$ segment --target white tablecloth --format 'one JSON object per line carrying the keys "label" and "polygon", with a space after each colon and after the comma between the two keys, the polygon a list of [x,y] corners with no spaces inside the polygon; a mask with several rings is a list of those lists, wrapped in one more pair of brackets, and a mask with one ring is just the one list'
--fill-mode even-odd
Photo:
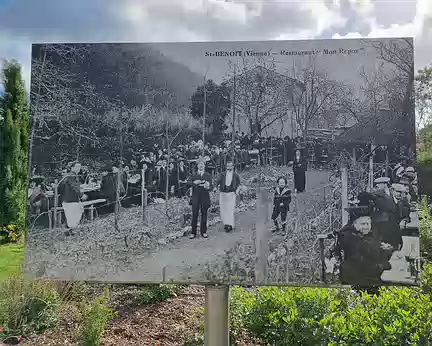
{"label": "white tablecloth", "polygon": [[406,256],[413,258],[420,258],[420,243],[418,237],[403,236],[403,246],[401,250],[394,252],[390,260],[390,264],[392,265],[392,269],[384,272],[381,277],[382,280],[386,282],[400,283],[411,284],[415,284],[415,278],[411,274],[409,270],[409,264],[407,260],[406,261]]}

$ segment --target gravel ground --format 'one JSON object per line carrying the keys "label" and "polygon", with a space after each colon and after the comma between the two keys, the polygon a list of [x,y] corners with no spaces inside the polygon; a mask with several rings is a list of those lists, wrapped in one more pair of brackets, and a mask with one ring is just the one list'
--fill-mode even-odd
{"label": "gravel ground", "polygon": [[[161,303],[145,306],[138,306],[130,297],[136,295],[138,288],[120,286],[111,289],[111,298],[114,304],[121,306],[117,310],[119,315],[113,319],[103,336],[101,346],[182,346],[187,342],[191,345],[204,345],[198,341],[202,340],[204,297],[204,288],[200,286],[191,286],[186,288],[175,297]],[[77,309],[72,305],[65,305],[61,312],[62,317],[59,326],[34,337],[25,340],[21,344],[27,346],[53,346],[78,345],[78,332]],[[261,345],[254,342],[244,333],[237,346],[256,346]],[[197,339],[197,344],[191,343]]]}

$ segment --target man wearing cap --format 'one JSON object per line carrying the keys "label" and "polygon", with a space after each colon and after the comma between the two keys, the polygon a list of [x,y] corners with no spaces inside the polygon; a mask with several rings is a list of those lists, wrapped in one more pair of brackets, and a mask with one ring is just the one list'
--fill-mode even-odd
{"label": "man wearing cap", "polygon": [[386,177],[379,177],[374,180],[375,189],[384,191],[386,195],[390,196],[390,188],[389,190],[390,184],[390,178]]}
{"label": "man wearing cap", "polygon": [[405,170],[405,169],[401,163],[398,163],[393,169],[393,182],[398,182],[399,180],[402,176]]}
{"label": "man wearing cap", "polygon": [[191,239],[195,239],[197,235],[197,226],[198,216],[201,212],[200,232],[203,238],[207,238],[207,213],[211,203],[210,198],[210,191],[212,182],[212,178],[210,174],[205,171],[205,162],[203,158],[200,158],[197,163],[198,168],[197,173],[191,175],[188,181],[189,184],[192,188],[191,204],[192,206],[192,233],[190,237]]}
{"label": "man wearing cap", "polygon": [[[407,195],[409,202],[413,201],[414,202],[418,200],[418,194],[414,186],[414,182],[416,178],[416,175],[413,168],[412,167],[408,167],[399,181],[399,183],[405,186],[407,190]],[[411,168],[412,170],[409,169]]]}
{"label": "man wearing cap", "polygon": [[224,226],[225,231],[229,232],[233,230],[234,226],[234,214],[235,210],[236,198],[240,184],[240,177],[234,170],[234,166],[232,158],[228,158],[226,164],[226,171],[220,174],[216,188],[219,187],[220,195],[219,201],[221,219]]}

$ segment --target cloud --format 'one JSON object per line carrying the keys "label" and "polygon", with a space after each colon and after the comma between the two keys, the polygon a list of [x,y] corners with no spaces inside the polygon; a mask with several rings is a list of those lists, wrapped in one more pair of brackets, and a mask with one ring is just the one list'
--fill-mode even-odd
{"label": "cloud", "polygon": [[[355,24],[349,31],[344,28],[332,28],[337,32],[332,35],[332,38],[349,38],[366,37],[370,38],[393,37],[415,37],[415,60],[416,68],[419,69],[432,63],[432,59],[429,54],[432,50],[432,2],[429,0],[417,0],[417,2],[402,2],[398,3],[394,2],[391,6],[387,6],[387,12],[380,1],[374,2],[374,7],[370,8],[361,15],[356,18],[357,24],[361,23],[367,26],[366,33],[355,29]],[[392,22],[388,18],[399,18]]]}
{"label": "cloud", "polygon": [[327,38],[355,37],[416,36],[416,61],[419,66],[429,63],[428,56],[432,43],[432,1],[428,0],[386,2],[369,0],[334,0],[274,1],[250,0],[246,1],[198,0],[76,0],[67,2],[56,0],[31,0],[9,1],[0,0],[0,58],[14,58],[22,62],[27,82],[29,80],[30,46],[32,42],[80,42],[173,41],[246,40]]}

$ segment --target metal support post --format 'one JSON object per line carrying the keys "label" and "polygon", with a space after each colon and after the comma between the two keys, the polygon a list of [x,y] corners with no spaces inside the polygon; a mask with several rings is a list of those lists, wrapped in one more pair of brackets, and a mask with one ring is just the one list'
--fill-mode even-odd
{"label": "metal support post", "polygon": [[221,285],[222,286],[212,285],[206,285],[205,290],[205,346],[229,346],[229,286]]}

